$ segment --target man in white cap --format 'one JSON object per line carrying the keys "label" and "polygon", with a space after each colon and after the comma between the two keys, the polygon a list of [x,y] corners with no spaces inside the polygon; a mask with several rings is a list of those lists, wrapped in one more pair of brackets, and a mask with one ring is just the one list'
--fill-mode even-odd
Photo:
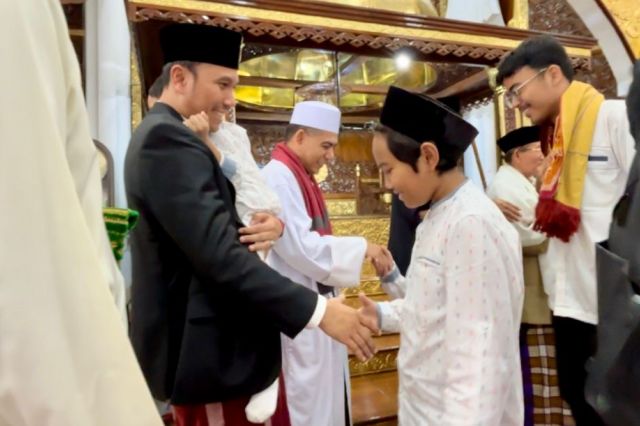
{"label": "man in white cap", "polygon": [[[367,242],[363,237],[336,237],[331,235],[331,227],[322,193],[313,176],[321,167],[334,158],[334,150],[338,142],[341,114],[338,108],[322,102],[306,101],[295,106],[290,123],[285,132],[285,142],[277,144],[272,153],[272,160],[262,169],[265,179],[278,195],[282,206],[280,217],[285,224],[284,234],[274,245],[268,261],[273,268],[294,281],[327,297],[336,296],[335,287],[357,286],[359,282],[364,257],[384,262],[383,248]],[[292,426],[339,426],[349,423],[347,351],[344,345],[334,342],[324,334],[313,329],[304,329],[293,339],[283,337],[283,370],[286,384],[287,400]]]}

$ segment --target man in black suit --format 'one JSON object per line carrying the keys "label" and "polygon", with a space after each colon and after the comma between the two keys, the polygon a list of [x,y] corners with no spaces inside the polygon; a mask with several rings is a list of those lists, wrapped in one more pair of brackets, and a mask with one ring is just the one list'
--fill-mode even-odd
{"label": "man in black suit", "polygon": [[640,269],[640,158],[638,154],[640,150],[640,60],[635,65],[633,82],[630,88],[626,102],[631,134],[635,139],[636,152],[623,196],[615,207],[608,240],[596,246],[596,264],[598,283],[598,305],[597,352],[589,364],[586,392],[588,401],[602,417],[606,424],[612,426],[640,425],[640,385],[639,355],[640,351]]}
{"label": "man in black suit", "polygon": [[[280,332],[293,337],[304,328],[318,326],[330,336],[345,344],[363,360],[374,353],[369,329],[375,329],[377,324],[370,324],[338,299],[326,299],[276,273],[239,241],[239,230],[242,226],[234,207],[234,191],[211,152],[183,122],[184,118],[205,111],[208,115],[212,131],[216,130],[227,110],[235,105],[234,88],[238,82],[237,70],[241,43],[240,33],[204,25],[175,24],[161,30],[161,42],[165,60],[163,75],[167,85],[160,98],[133,134],[126,158],[125,177],[129,207],[140,211],[140,222],[132,234],[133,268],[131,338],[143,371],[154,396],[178,406],[223,402],[221,410],[228,424],[241,424],[243,413],[231,412],[247,403],[248,397],[269,387],[278,376],[280,369]],[[282,233],[282,225],[275,217],[245,230],[253,251],[266,247]]]}

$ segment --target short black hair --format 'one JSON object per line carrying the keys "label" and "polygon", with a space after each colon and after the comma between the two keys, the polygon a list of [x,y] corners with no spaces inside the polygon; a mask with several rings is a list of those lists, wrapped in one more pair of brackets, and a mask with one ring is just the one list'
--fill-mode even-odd
{"label": "short black hair", "polygon": [[[385,136],[389,150],[398,160],[411,166],[414,171],[417,172],[417,162],[421,154],[421,147],[422,143],[415,140],[386,126],[380,124],[375,127],[374,131]],[[450,149],[444,150],[438,149],[441,158],[436,166],[436,171],[440,174],[453,169],[459,165],[461,157],[465,152],[450,146]]]}
{"label": "short black hair", "polygon": [[626,101],[627,111],[630,127],[630,131],[636,142],[636,147],[640,142],[640,60],[635,64],[633,73],[634,75],[633,81],[629,90]]}
{"label": "short black hair", "polygon": [[553,36],[546,35],[532,37],[525,40],[512,52],[506,56],[498,66],[497,83],[501,85],[505,78],[511,77],[523,67],[528,66],[536,70],[540,70],[551,65],[558,65],[562,71],[563,75],[571,82],[574,77],[574,71],[570,60],[564,48]]}
{"label": "short black hair", "polygon": [[175,65],[180,65],[187,69],[195,75],[193,76],[197,76],[197,72],[196,67],[198,63],[191,61],[176,61],[167,63],[163,66],[161,75],[158,78],[164,82],[164,88],[170,83],[170,76],[171,68]]}
{"label": "short black hair", "polygon": [[287,142],[295,135],[298,130],[303,130],[308,133],[311,133],[318,132],[318,130],[313,128],[301,125],[295,124],[288,124],[286,128],[285,127],[284,141]]}
{"label": "short black hair", "polygon": [[148,91],[148,96],[150,96],[154,98],[159,98],[167,84],[166,85],[166,80],[163,79],[163,75],[161,74],[153,83],[150,87]]}

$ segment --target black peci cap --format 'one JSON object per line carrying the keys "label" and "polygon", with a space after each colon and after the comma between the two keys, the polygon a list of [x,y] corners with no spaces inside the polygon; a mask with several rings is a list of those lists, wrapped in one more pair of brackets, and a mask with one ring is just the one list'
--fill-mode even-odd
{"label": "black peci cap", "polygon": [[526,145],[535,142],[539,142],[541,139],[539,126],[528,126],[519,128],[508,133],[496,142],[503,153],[506,153],[512,149]]}
{"label": "black peci cap", "polygon": [[242,35],[238,32],[218,27],[194,24],[174,24],[163,28],[160,32],[160,40],[165,64],[177,61],[188,61],[211,64],[238,70],[242,45]]}
{"label": "black peci cap", "polygon": [[442,151],[454,149],[458,152],[463,152],[473,141],[478,133],[477,129],[465,120],[457,113],[441,102],[426,95],[412,93],[391,85],[387,94],[380,118],[380,123],[418,142],[431,141]]}

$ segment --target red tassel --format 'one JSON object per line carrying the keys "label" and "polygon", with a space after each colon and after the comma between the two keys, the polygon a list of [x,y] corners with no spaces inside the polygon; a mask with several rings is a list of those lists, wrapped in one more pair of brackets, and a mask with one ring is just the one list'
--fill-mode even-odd
{"label": "red tassel", "polygon": [[580,224],[580,210],[563,204],[554,199],[540,199],[536,208],[536,221],[534,225],[534,230],[545,233],[548,237],[555,237],[567,243],[571,236],[577,231]]}

